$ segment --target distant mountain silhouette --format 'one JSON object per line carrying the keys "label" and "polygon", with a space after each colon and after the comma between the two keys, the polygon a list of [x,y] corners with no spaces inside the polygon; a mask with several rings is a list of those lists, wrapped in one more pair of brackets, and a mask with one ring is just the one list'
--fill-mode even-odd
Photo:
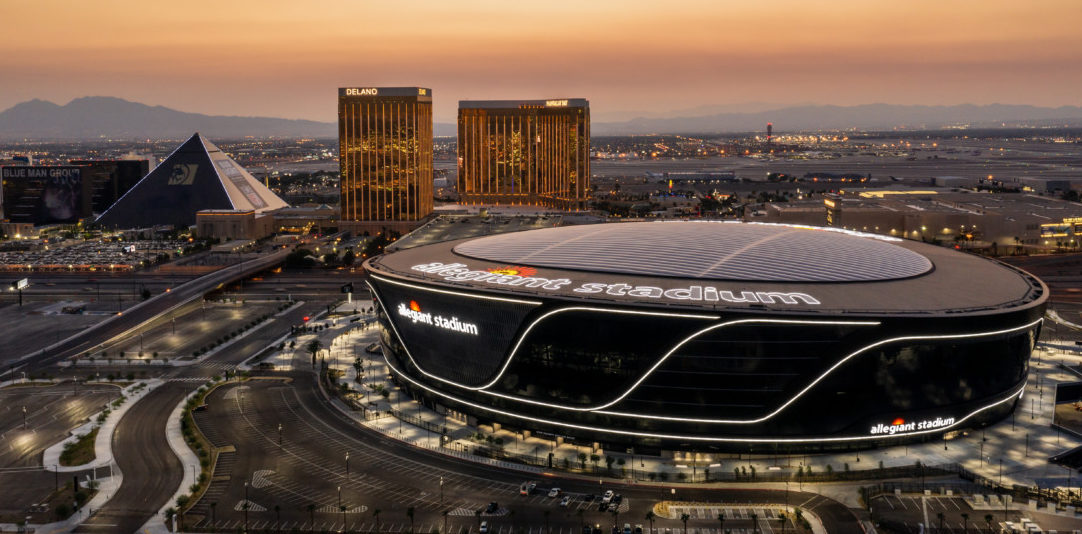
{"label": "distant mountain silhouette", "polygon": [[247,136],[267,137],[271,136],[294,137],[336,137],[337,124],[329,122],[258,117],[220,116],[183,112],[160,106],[152,106],[111,97],[82,97],[62,106],[51,102],[36,99],[18,104],[0,113],[0,139],[91,139],[104,137],[116,139],[159,138],[187,138],[197,131],[209,138],[235,138]]}
{"label": "distant mountain silhouette", "polygon": [[[1082,126],[1082,106],[1067,106],[1055,108],[1004,104],[935,106],[876,104],[850,106],[827,106],[805,105],[762,111],[762,104],[748,106],[751,112],[710,113],[719,109],[731,110],[732,106],[711,106],[678,111],[689,116],[666,117],[655,115],[618,122],[594,122],[591,129],[594,136],[663,133],[726,133],[762,131],[767,122],[774,122],[774,132],[857,129],[861,130],[932,129],[962,125],[986,128],[1030,126]],[[338,134],[336,123],[261,117],[220,116],[183,112],[160,106],[152,106],[111,97],[82,97],[63,106],[37,99],[18,104],[0,113],[0,139],[93,139],[186,138],[197,131],[211,139],[223,139],[245,137],[311,137],[333,138]],[[453,136],[457,134],[455,124],[436,123],[434,135]]]}
{"label": "distant mountain silhouette", "polygon": [[709,115],[666,118],[641,118],[620,122],[594,123],[591,128],[593,135],[619,135],[657,133],[714,133],[763,131],[767,122],[774,123],[774,132],[854,129],[867,130],[889,130],[897,128],[911,130],[934,129],[962,125],[993,128],[1027,126],[1082,125],[1082,107],[1068,106],[1054,108],[1004,104],[933,106],[877,104],[851,106],[819,106],[809,105],[746,113],[729,112]]}

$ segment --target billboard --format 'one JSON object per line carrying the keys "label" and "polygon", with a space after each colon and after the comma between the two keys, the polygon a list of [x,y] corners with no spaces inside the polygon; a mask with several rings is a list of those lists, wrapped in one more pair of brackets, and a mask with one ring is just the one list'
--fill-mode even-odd
{"label": "billboard", "polygon": [[77,222],[82,215],[82,169],[74,166],[18,166],[0,168],[4,192],[6,217],[13,222],[28,222],[37,225]]}

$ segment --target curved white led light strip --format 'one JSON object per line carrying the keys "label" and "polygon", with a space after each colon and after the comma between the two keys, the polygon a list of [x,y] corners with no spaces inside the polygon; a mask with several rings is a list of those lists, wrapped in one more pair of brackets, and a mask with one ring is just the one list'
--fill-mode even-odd
{"label": "curved white led light strip", "polygon": [[[663,312],[651,312],[624,310],[611,310],[602,308],[582,307],[568,307],[549,312],[536,320],[526,328],[495,378],[487,384],[480,386],[469,386],[438,376],[423,369],[413,357],[400,333],[392,320],[388,319],[389,324],[402,345],[412,364],[424,375],[439,381],[464,389],[478,391],[491,386],[503,375],[525,337],[528,332],[541,320],[555,313],[564,311],[579,310],[636,315],[659,316],[714,320],[721,319],[716,315],[678,314]],[[440,290],[391,280],[372,275],[379,280],[414,289],[431,291],[470,298],[507,301],[518,303],[537,305],[541,302],[506,299],[447,290]],[[383,301],[375,287],[370,283],[366,282],[370,289],[372,294],[384,309],[389,309]],[[501,395],[493,392],[483,391],[492,395]]]}
{"label": "curved white led light strip", "polygon": [[907,437],[917,435],[942,432],[958,425],[979,413],[1014,399],[1016,395],[1020,397],[1027,383],[1004,398],[977,409],[949,425],[935,429],[904,433],[877,435],[873,437],[865,436],[821,438],[731,438],[669,434],[661,434],[648,432],[628,431],[597,427],[555,421],[507,412],[461,399],[444,393],[418,382],[395,367],[385,353],[384,358],[388,366],[397,374],[418,387],[436,395],[477,409],[523,420],[567,428],[628,436],[706,442],[773,443],[807,443],[857,441],[871,441]]}
{"label": "curved white led light strip", "polygon": [[[726,420],[679,418],[674,417],[603,411],[604,407],[593,410],[598,413],[629,417],[688,422],[739,424],[749,424],[762,422],[776,415],[825,378],[830,373],[850,359],[867,351],[886,344],[902,341],[925,340],[958,339],[999,335],[1028,329],[1042,322],[1042,318],[1031,323],[1014,328],[995,331],[965,334],[955,334],[931,336],[906,336],[882,340],[857,350],[838,361],[786,402],[769,414],[754,420]],[[683,344],[690,340],[690,338],[684,341],[663,358],[662,361]],[[630,390],[608,406],[626,397],[632,391]],[[631,388],[634,389],[647,377],[645,376]]]}
{"label": "curved white led light strip", "polygon": [[[588,407],[574,407],[542,402],[485,390],[497,381],[509,365],[526,334],[541,320],[559,311],[578,310],[594,311],[601,313],[617,313],[718,319],[714,317],[681,314],[668,314],[664,312],[641,312],[582,307],[571,307],[552,311],[535,320],[524,332],[496,378],[485,385],[478,387],[466,386],[427,372],[417,364],[393,322],[388,320],[411,362],[425,376],[462,388],[514,401],[556,409],[579,412],[592,412],[620,417],[643,418],[667,421],[718,424],[753,424],[762,422],[775,416],[802,396],[836,369],[850,359],[879,346],[900,341],[954,339],[994,336],[1027,329],[1041,323],[1043,318],[1021,326],[1002,330],[962,334],[952,334],[929,336],[905,336],[878,341],[854,351],[837,362],[774,411],[760,418],[749,420],[702,419],[604,411],[630,394],[678,349],[696,337],[712,330],[736,324],[749,323],[797,324],[810,325],[877,325],[881,323],[870,321],[809,321],[774,319],[742,319],[710,326],[692,334],[678,343],[662,357],[637,381],[616,399],[600,406]],[[467,297],[488,298],[464,293],[440,290],[444,292]],[[369,284],[372,294],[384,305],[374,287]],[[424,287],[399,282],[396,284],[419,289]]]}

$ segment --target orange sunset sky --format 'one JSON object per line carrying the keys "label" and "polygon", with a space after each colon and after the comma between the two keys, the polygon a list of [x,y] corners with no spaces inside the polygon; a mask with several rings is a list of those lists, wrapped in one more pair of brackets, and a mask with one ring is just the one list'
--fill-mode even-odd
{"label": "orange sunset sky", "polygon": [[1044,1],[720,1],[354,1],[104,1],[0,0],[0,110],[33,97],[64,103],[79,96],[106,95],[193,112],[333,120],[338,86],[418,85],[433,88],[438,122],[453,122],[458,99],[584,97],[590,100],[595,120],[615,120],[715,105],[735,110],[808,103],[849,105],[879,102],[906,104],[1010,103],[1047,106],[1082,105],[1082,1]]}

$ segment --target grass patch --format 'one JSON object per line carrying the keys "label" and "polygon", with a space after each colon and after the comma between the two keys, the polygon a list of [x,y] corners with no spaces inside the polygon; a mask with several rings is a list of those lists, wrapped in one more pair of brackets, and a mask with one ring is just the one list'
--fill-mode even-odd
{"label": "grass patch", "polygon": [[88,433],[79,436],[78,439],[65,445],[59,459],[60,465],[67,466],[73,466],[82,465],[90,462],[95,459],[95,443],[100,427],[96,427]]}

